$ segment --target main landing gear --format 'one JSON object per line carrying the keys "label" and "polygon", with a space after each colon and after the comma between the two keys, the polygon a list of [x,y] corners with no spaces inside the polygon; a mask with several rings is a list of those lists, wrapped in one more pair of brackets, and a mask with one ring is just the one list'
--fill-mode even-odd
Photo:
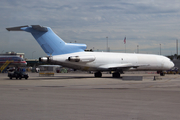
{"label": "main landing gear", "polygon": [[112,77],[115,78],[120,78],[120,73],[118,72],[114,72],[113,74],[112,72]]}
{"label": "main landing gear", "polygon": [[161,72],[160,71],[160,76],[165,76],[165,73]]}
{"label": "main landing gear", "polygon": [[102,73],[99,71],[95,73],[94,72],[94,77],[102,77]]}
{"label": "main landing gear", "polygon": [[[112,77],[115,78],[120,78],[120,73],[118,72],[114,72],[113,74],[112,72]],[[99,71],[95,73],[94,72],[94,77],[102,77],[102,73]]]}
{"label": "main landing gear", "polygon": [[160,74],[160,76],[165,76],[165,73],[162,71],[157,71],[158,74]]}

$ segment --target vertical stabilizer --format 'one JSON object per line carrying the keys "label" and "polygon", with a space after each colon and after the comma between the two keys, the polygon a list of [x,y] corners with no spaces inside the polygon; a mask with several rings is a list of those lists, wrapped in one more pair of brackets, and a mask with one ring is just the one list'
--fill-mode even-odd
{"label": "vertical stabilizer", "polygon": [[32,25],[30,26],[22,26],[10,28],[5,28],[9,31],[23,31],[30,32],[36,40],[47,55],[56,55],[72,53],[77,52],[83,52],[86,48],[87,46],[84,44],[78,44],[66,43],[59,37],[54,33],[50,27],[44,27],[37,25]]}

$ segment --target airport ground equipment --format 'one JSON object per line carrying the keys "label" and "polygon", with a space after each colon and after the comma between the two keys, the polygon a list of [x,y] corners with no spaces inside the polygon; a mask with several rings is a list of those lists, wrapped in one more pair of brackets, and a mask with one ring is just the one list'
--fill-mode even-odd
{"label": "airport ground equipment", "polygon": [[169,70],[165,71],[165,74],[179,74],[179,68],[177,67],[175,67]]}
{"label": "airport ground equipment", "polygon": [[9,71],[8,76],[11,80],[13,78],[19,79],[17,78],[22,79],[23,78],[28,79],[29,76],[27,76],[29,75],[24,72],[20,71],[13,71],[15,72],[10,72]]}
{"label": "airport ground equipment", "polygon": [[9,61],[8,59],[1,67],[0,70],[1,74],[5,69],[6,68],[7,68],[10,63],[14,61],[13,60]]}
{"label": "airport ground equipment", "polygon": [[54,72],[39,72],[39,76],[54,76]]}

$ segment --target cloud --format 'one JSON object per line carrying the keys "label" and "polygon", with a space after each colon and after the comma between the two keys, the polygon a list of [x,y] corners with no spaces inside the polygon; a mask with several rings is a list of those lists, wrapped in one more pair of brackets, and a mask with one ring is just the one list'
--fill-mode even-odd
{"label": "cloud", "polygon": [[[3,24],[0,24],[0,29],[1,41],[0,48],[5,51],[9,51],[11,50],[25,52],[26,57],[31,57],[32,51],[40,51],[40,53],[36,52],[33,56],[37,57],[45,54],[40,47],[29,33],[22,32],[12,32],[8,33],[5,29],[6,27],[10,27],[22,25],[27,25],[38,24],[51,27],[59,36],[67,42],[71,42],[76,41],[79,43],[83,43],[87,44],[89,49],[92,48],[100,49],[104,51],[106,48],[106,36],[108,36],[110,42],[109,45],[112,51],[124,51],[124,47],[123,40],[126,35],[127,39],[127,48],[131,53],[136,49],[137,45],[140,45],[142,49],[141,52],[147,53],[158,53],[158,49],[154,49],[156,44],[161,44],[166,46],[166,52],[161,51],[164,55],[168,54],[174,49],[175,45],[173,44],[174,40],[180,38],[179,31],[179,22],[180,12],[179,7],[180,3],[175,0],[170,1],[166,0],[140,0],[136,1],[132,0],[111,0],[113,1],[105,0],[101,1],[93,0],[75,0],[77,1],[69,0],[64,1],[62,0],[30,0],[32,1],[24,0],[1,0],[0,11],[1,9],[0,16],[1,16],[0,21]],[[20,43],[22,47],[18,47]],[[31,44],[33,46],[28,46]]]}

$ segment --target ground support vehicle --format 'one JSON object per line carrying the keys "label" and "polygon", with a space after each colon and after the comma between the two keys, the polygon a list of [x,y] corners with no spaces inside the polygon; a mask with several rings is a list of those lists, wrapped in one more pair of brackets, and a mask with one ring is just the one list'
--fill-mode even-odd
{"label": "ground support vehicle", "polygon": [[15,72],[10,72],[9,71],[8,76],[10,79],[14,78],[19,79],[17,78],[22,79],[23,78],[28,79],[29,76],[27,76],[29,75],[24,72],[20,71],[21,72],[17,71],[13,71]]}

